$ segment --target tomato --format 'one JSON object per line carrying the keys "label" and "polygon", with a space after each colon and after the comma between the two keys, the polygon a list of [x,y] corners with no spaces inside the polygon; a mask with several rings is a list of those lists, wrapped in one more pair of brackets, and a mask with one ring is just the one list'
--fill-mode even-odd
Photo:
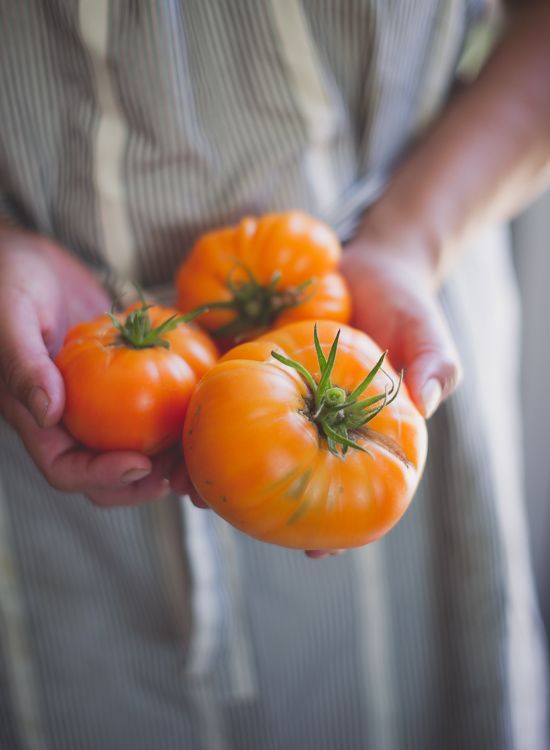
{"label": "tomato", "polygon": [[63,421],[68,431],[80,442],[96,451],[133,450],[151,455],[159,452],[179,441],[190,396],[198,380],[217,359],[216,347],[204,332],[183,322],[178,311],[156,306],[148,307],[144,304],[133,306],[118,316],[105,315],[93,321],[77,325],[68,332],[62,349],[55,361],[64,378],[66,399]]}
{"label": "tomato", "polygon": [[251,342],[241,344],[230,351],[202,378],[191,399],[184,426],[184,454],[190,477],[201,498],[215,511],[240,530],[260,540],[292,548],[309,549],[336,549],[360,546],[379,538],[394,526],[409,506],[422,472],[427,450],[426,425],[394,371],[384,361],[385,355],[365,333],[330,321],[299,321],[277,329]]}
{"label": "tomato", "polygon": [[205,305],[210,309],[201,319],[201,324],[222,341],[236,342],[249,339],[272,327],[303,319],[330,319],[347,323],[350,317],[350,296],[343,277],[336,271],[341,255],[341,247],[336,235],[328,226],[301,212],[292,212],[266,215],[260,218],[244,218],[238,226],[224,228],[205,235],[199,240],[179,269],[176,279],[179,309],[186,312]]}

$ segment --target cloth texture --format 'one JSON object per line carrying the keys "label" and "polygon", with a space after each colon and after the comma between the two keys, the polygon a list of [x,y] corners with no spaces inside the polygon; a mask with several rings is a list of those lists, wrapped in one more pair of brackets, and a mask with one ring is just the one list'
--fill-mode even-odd
{"label": "cloth texture", "polygon": [[[464,364],[465,378],[458,392],[429,420],[429,463],[412,507],[394,531],[374,545],[322,562],[248,539],[215,516],[175,497],[136,508],[99,510],[81,496],[60,494],[48,486],[7,424],[0,423],[0,746],[16,750],[147,750],[156,746],[167,750],[365,750],[542,750],[546,745],[544,652],[533,591],[523,511],[517,385],[518,307],[505,230],[494,226],[481,233],[442,291],[441,298]],[[57,239],[96,271],[119,281],[135,279],[147,288],[170,285],[176,267],[201,233],[249,215],[298,207],[330,222],[345,242],[352,234],[362,211],[380,194],[404,150],[435,116],[448,97],[469,28],[484,6],[470,0],[164,0],[156,2],[93,0],[0,0],[0,113],[0,207],[11,219]]]}

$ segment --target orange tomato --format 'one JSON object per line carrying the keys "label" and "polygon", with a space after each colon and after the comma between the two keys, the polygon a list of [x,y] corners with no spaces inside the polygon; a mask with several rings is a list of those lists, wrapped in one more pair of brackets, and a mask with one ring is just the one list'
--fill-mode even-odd
{"label": "orange tomato", "polygon": [[330,319],[346,323],[350,317],[350,296],[343,277],[336,271],[341,255],[341,248],[338,238],[328,226],[301,212],[292,212],[266,215],[260,218],[244,218],[238,226],[225,228],[204,235],[197,243],[178,271],[176,279],[179,309],[185,312],[204,306],[210,309],[201,319],[201,324],[219,339],[231,342],[247,340],[272,327],[303,319]]}
{"label": "orange tomato", "polygon": [[68,333],[56,363],[64,378],[66,399],[63,421],[68,431],[80,442],[97,451],[134,450],[150,455],[160,452],[180,440],[186,411],[192,391],[198,380],[217,359],[216,347],[204,332],[182,321],[178,311],[157,306],[147,308],[142,304],[133,306],[113,319],[108,315],[75,326]]}
{"label": "orange tomato", "polygon": [[304,549],[336,549],[366,545],[389,531],[403,515],[410,503],[422,473],[427,449],[426,424],[388,363],[381,367],[385,356],[365,333],[327,320],[317,323],[318,338],[312,321],[301,321],[282,327],[230,351],[204,376],[192,396],[184,427],[184,454],[190,477],[199,495],[210,507],[238,529],[261,540],[288,547]]}

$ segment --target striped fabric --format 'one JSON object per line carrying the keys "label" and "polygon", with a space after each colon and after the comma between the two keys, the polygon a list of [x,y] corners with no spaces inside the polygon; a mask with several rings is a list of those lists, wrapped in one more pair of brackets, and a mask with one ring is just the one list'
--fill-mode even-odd
{"label": "striped fabric", "polygon": [[[137,508],[99,510],[80,496],[61,495],[47,485],[8,426],[0,423],[0,747],[12,750],[181,750],[441,750],[540,750],[546,747],[544,654],[531,582],[521,496],[520,435],[516,410],[517,301],[503,232],[495,227],[480,237],[441,294],[464,364],[467,377],[461,389],[430,421],[431,448],[425,476],[411,511],[387,539],[322,563],[245,538],[219,519],[175,497]],[[134,278],[150,288],[169,285],[176,265],[200,233],[248,214],[299,206],[331,222],[344,240],[351,236],[361,211],[380,194],[397,160],[413,136],[438,113],[451,85],[467,31],[485,4],[477,0],[36,0],[0,1],[0,211],[25,226],[53,236],[114,284]]]}

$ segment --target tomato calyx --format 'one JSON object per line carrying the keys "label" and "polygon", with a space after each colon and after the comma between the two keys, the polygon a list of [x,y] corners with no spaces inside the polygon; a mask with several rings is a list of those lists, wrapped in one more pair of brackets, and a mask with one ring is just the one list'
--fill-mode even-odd
{"label": "tomato calyx", "polygon": [[[331,377],[337,353],[340,331],[336,334],[327,358],[323,352],[315,324],[314,329],[314,343],[321,376],[317,383],[312,374],[300,363],[274,350],[270,353],[277,361],[294,369],[301,375],[309,390],[309,395],[306,399],[306,414],[316,425],[319,431],[326,439],[330,452],[337,456],[344,457],[350,447],[369,454],[367,449],[357,443],[354,437],[365,436],[366,425],[370,421],[397,397],[402,381],[402,371],[397,384],[382,367],[387,351],[382,354],[374,366],[353,391],[349,393],[343,388],[332,384]],[[383,392],[361,400],[362,395],[371,383],[379,371],[383,372],[390,382]]]}
{"label": "tomato calyx", "polygon": [[[282,276],[280,271],[276,271],[267,285],[261,285],[249,267],[241,263],[237,263],[227,276],[226,285],[232,295],[231,299],[226,301],[207,303],[206,307],[210,310],[221,309],[234,311],[236,316],[231,322],[210,332],[215,338],[231,338],[237,340],[251,334],[255,335],[271,327],[277,317],[285,310],[302,304],[307,298],[306,289],[314,283],[315,278],[310,278],[295,287],[278,288]],[[247,278],[239,283],[234,282],[235,271],[239,268],[243,270]]]}
{"label": "tomato calyx", "polygon": [[123,323],[111,312],[107,313],[118,333],[117,339],[112,343],[136,349],[159,347],[166,349],[170,349],[170,342],[163,337],[182,323],[187,323],[207,311],[208,307],[201,307],[185,315],[173,314],[156,327],[152,327],[149,311],[153,305],[147,304],[141,290],[138,290],[142,307],[132,310],[127,316]]}

